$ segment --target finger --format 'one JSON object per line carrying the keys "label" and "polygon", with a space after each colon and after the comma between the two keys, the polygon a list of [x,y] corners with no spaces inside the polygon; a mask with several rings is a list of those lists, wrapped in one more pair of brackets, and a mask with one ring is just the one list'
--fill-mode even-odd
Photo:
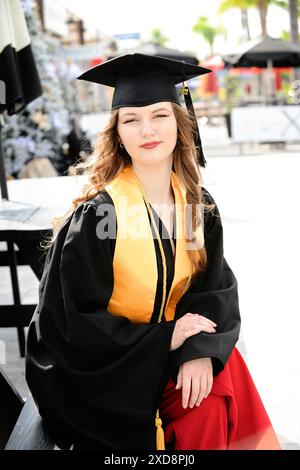
{"label": "finger", "polygon": [[190,394],[191,386],[191,378],[192,377],[184,375],[182,381],[182,404],[183,408],[186,408],[187,406]]}
{"label": "finger", "polygon": [[205,380],[204,383],[205,387],[204,385],[203,394],[204,392],[203,398],[206,398],[208,394],[208,386],[209,374],[206,374]]}
{"label": "finger", "polygon": [[207,398],[207,397],[210,393],[212,389],[213,383],[213,376],[214,375],[210,374],[208,376],[208,383],[207,390],[205,398]]}
{"label": "finger", "polygon": [[196,406],[199,406],[201,403],[206,393],[207,389],[207,378],[206,376],[202,376],[201,379],[201,385],[199,395],[196,402]]}
{"label": "finger", "polygon": [[215,325],[212,321],[203,316],[196,314],[195,314],[190,317],[185,319],[185,322],[204,322],[208,324]]}
{"label": "finger", "polygon": [[202,377],[198,378],[199,377],[192,379],[191,390],[191,394],[189,402],[189,406],[190,408],[194,407],[195,404],[200,392],[201,382],[201,378]]}
{"label": "finger", "polygon": [[200,315],[201,319],[205,320],[212,324],[213,326],[217,326],[217,324],[208,318],[204,316]]}
{"label": "finger", "polygon": [[182,386],[182,367],[180,367],[179,370],[177,378],[177,383],[175,389],[180,389]]}
{"label": "finger", "polygon": [[203,331],[203,327],[199,326],[198,327],[190,330],[186,331],[184,335],[186,339],[189,337],[199,333],[202,331]]}
{"label": "finger", "polygon": [[202,328],[202,331],[204,331],[208,333],[215,333],[216,331],[217,330],[212,327],[208,327],[206,326]]}
{"label": "finger", "polygon": [[198,334],[203,331],[207,332],[208,333],[215,333],[215,330],[207,327],[199,326],[198,327],[184,332],[184,336],[185,340],[190,337],[196,334]]}
{"label": "finger", "polygon": [[209,333],[216,332],[216,329],[210,325],[206,324],[202,324],[201,326],[202,330]]}
{"label": "finger", "polygon": [[217,324],[211,320],[206,317],[199,314],[189,314],[191,313],[187,314],[181,319],[185,322],[191,322],[200,320],[210,324],[213,326],[217,326]]}
{"label": "finger", "polygon": [[181,325],[181,329],[183,336],[186,336],[186,334],[193,330],[197,329],[201,328],[200,329],[205,331],[208,332],[214,332],[216,331],[214,327],[213,327],[211,323],[203,321],[204,320],[196,320],[198,321],[189,322]]}
{"label": "finger", "polygon": [[214,328],[217,326],[213,324],[213,323],[205,321],[206,320],[200,319],[200,324],[201,324],[206,327]]}

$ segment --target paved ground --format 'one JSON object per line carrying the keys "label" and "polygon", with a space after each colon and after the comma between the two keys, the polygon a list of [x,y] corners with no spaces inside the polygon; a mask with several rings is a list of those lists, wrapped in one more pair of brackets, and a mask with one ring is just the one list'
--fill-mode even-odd
{"label": "paved ground", "polygon": [[299,307],[299,273],[300,251],[299,247],[300,231],[299,211],[300,193],[299,179],[300,169],[300,147],[290,146],[285,151],[267,146],[256,146],[244,148],[244,156],[238,156],[238,147],[230,148],[222,138],[224,135],[219,128],[219,139],[215,138],[211,128],[212,139],[209,134],[205,139],[209,164],[204,171],[204,185],[213,195],[220,209],[224,224],[225,256],[235,273],[239,284],[239,292],[242,321],[242,334],[247,355],[246,361],[274,426],[285,447],[292,449],[300,449],[300,366],[299,362],[300,350],[298,333],[300,325]]}
{"label": "paved ground", "polygon": [[[300,199],[299,175],[300,171],[300,146],[290,146],[281,149],[268,146],[244,146],[242,156],[240,146],[229,144],[224,127],[209,126],[205,128],[201,125],[205,151],[208,163],[207,168],[203,170],[203,184],[212,194],[219,207],[223,221],[225,257],[238,278],[242,327],[241,336],[238,347],[244,357],[284,449],[300,449],[300,353],[299,330],[300,326],[299,301],[300,227],[298,206]],[[0,360],[23,397],[29,394],[24,378],[24,360],[19,358],[16,331],[12,329],[0,329]],[[37,281],[27,267],[20,267],[19,272],[23,303],[32,303],[37,301]],[[1,281],[0,288],[0,304],[12,302],[7,268],[0,268]],[[87,124],[96,131],[99,120],[91,118]]]}

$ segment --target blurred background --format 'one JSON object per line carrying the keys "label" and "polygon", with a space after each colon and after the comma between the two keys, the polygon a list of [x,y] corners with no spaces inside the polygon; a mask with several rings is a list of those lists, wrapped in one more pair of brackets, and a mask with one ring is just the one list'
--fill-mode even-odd
{"label": "blurred background", "polygon": [[[297,14],[293,13],[299,2],[280,0],[214,0],[206,4],[202,1],[190,0],[184,8],[170,1],[161,2],[154,0],[143,9],[137,1],[115,1],[110,5],[91,0],[22,0],[31,45],[44,94],[29,104],[23,112],[10,116],[4,115],[2,134],[6,174],[9,179],[51,174],[62,175],[69,174],[75,161],[91,151],[92,142],[110,108],[113,89],[75,80],[81,72],[117,55],[132,51],[184,60],[210,68],[214,72],[189,81],[196,112],[201,126],[222,128],[230,143],[273,143],[275,148],[299,139],[299,129],[295,122],[299,119],[295,106],[300,100],[300,85],[297,81],[300,63],[300,50]],[[289,123],[284,133],[279,132],[275,124],[279,121]],[[263,127],[257,116],[263,117],[271,125]]]}
{"label": "blurred background", "polygon": [[[300,43],[299,32],[300,0],[188,0],[184,3],[171,0],[142,2],[135,0],[104,2],[93,0],[12,0],[0,0],[0,165],[1,187],[0,218],[0,362],[3,373],[22,401],[29,393],[24,377],[24,344],[28,323],[37,302],[42,253],[36,249],[40,239],[51,232],[51,217],[64,213],[70,206],[72,197],[79,193],[85,178],[74,176],[74,164],[87,158],[92,152],[97,134],[104,126],[109,114],[113,89],[75,79],[85,70],[120,54],[136,52],[183,60],[212,69],[212,73],[188,81],[200,130],[207,166],[202,172],[203,184],[211,193],[219,206],[224,226],[225,256],[238,278],[242,324],[242,330],[238,346],[245,359],[284,449],[300,449],[300,387],[299,344],[300,310],[298,294],[300,253],[299,249],[300,101]],[[10,32],[25,19],[23,37],[11,39]],[[9,11],[12,3],[20,6],[18,13]]]}

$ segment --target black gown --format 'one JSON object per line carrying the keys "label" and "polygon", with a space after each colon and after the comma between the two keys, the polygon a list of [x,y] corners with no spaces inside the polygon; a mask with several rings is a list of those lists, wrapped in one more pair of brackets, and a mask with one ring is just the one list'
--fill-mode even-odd
{"label": "black gown", "polygon": [[[208,260],[207,270],[199,274],[177,304],[174,320],[157,323],[158,313],[162,292],[162,269],[158,241],[154,240],[157,255],[158,279],[153,313],[149,324],[132,324],[127,317],[113,315],[106,309],[113,289],[113,261],[115,242],[112,238],[98,240],[95,228],[102,216],[97,215],[96,209],[100,204],[113,202],[105,190],[94,198],[80,205],[64,223],[55,241],[47,255],[39,290],[39,303],[29,328],[26,355],[26,379],[49,432],[62,448],[74,443],[82,448],[113,450],[118,449],[156,449],[155,413],[169,376],[176,378],[179,365],[186,361],[201,357],[212,357],[213,374],[217,375],[224,367],[238,339],[240,328],[240,319],[236,278],[223,255],[223,236],[221,219],[216,205],[214,212],[205,214],[204,234]],[[218,324],[218,331],[212,335],[202,332],[190,338],[177,351],[169,351],[175,320],[188,312],[201,313]],[[167,289],[170,289],[174,272],[174,260],[170,240],[162,239],[168,267]],[[212,196],[203,188],[207,202],[214,202]]]}

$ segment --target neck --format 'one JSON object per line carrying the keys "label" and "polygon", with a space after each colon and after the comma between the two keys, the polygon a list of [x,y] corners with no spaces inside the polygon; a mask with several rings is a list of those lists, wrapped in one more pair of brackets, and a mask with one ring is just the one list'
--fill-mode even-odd
{"label": "neck", "polygon": [[144,190],[151,205],[158,204],[174,204],[174,199],[171,181],[172,164],[158,167],[146,167],[138,165],[133,162],[132,166],[134,171],[143,185]]}

